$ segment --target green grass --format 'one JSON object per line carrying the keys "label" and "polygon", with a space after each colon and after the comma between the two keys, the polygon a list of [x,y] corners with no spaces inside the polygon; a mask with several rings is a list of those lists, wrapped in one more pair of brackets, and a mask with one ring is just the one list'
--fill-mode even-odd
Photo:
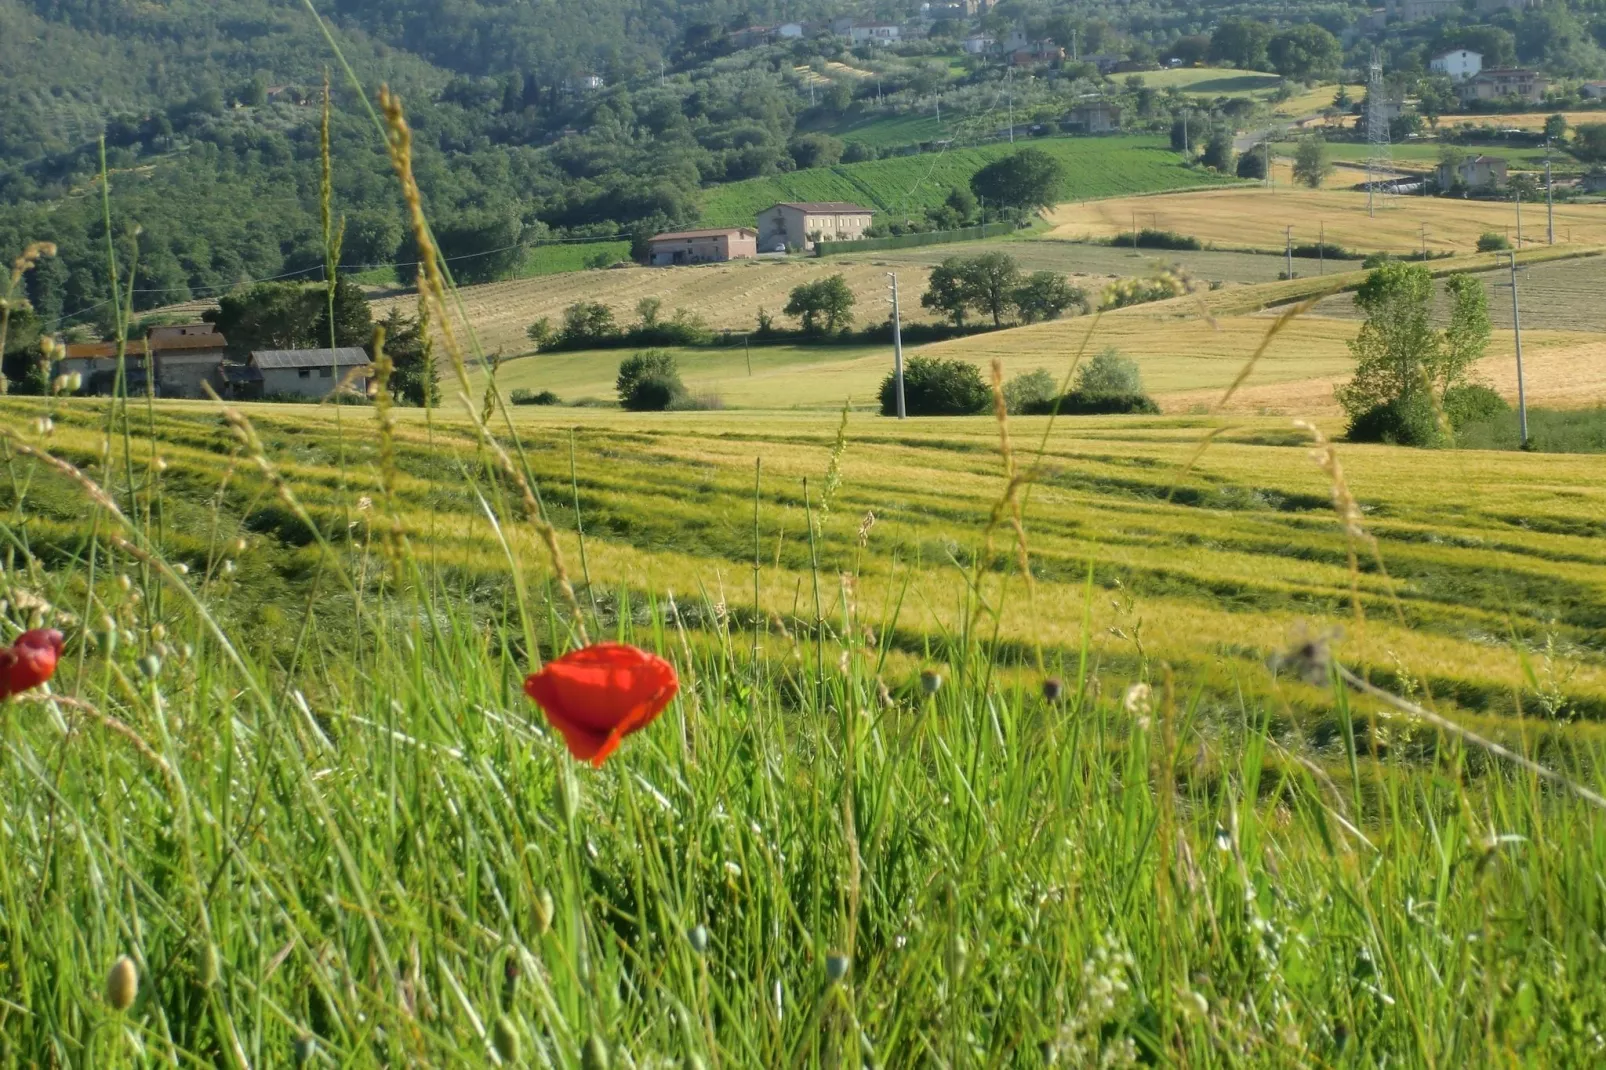
{"label": "green grass", "polygon": [[631,244],[628,240],[537,245],[529,250],[523,263],[514,277],[527,278],[586,269],[593,258],[606,258],[609,265],[615,262],[629,260]]}
{"label": "green grass", "polygon": [[[1542,147],[1526,147],[1491,144],[1483,145],[1470,144],[1457,146],[1473,156],[1480,153],[1505,158],[1513,169],[1525,171],[1543,171],[1546,153]],[[1395,144],[1390,147],[1391,158],[1401,163],[1437,167],[1442,147],[1441,143],[1420,141]],[[1335,143],[1329,147],[1329,156],[1336,161],[1351,161],[1365,164],[1365,146],[1345,143]],[[1550,154],[1553,174],[1576,174],[1584,168],[1577,159],[1564,151],[1552,150]]]}
{"label": "green grass", "polygon": [[1035,139],[1015,146],[996,144],[821,168],[721,185],[707,191],[701,216],[709,225],[751,225],[758,212],[779,201],[857,201],[891,216],[918,213],[941,204],[953,187],[967,185],[971,176],[984,165],[1027,146],[1052,154],[1065,166],[1066,179],[1058,199],[1069,201],[1166,190],[1234,181],[1186,167],[1178,154],[1171,152],[1163,139],[1136,136]]}
{"label": "green grass", "polygon": [[[1606,409],[1571,410],[1529,409],[1527,414],[1530,448],[1540,453],[1606,453]],[[1465,448],[1509,450],[1521,448],[1520,428],[1517,413],[1513,411],[1500,417],[1465,426],[1457,434],[1457,443]]]}
{"label": "green grass", "polygon": [[855,142],[879,148],[919,144],[943,138],[948,133],[934,115],[913,115],[909,114],[889,115],[874,113],[863,116],[854,116],[829,128],[828,132],[848,142]]}
{"label": "green grass", "polygon": [[1137,73],[1146,86],[1160,89],[1177,88],[1190,95],[1215,98],[1219,96],[1242,97],[1267,95],[1281,84],[1282,80],[1279,75],[1226,68],[1179,68],[1175,69]]}
{"label": "green grass", "polygon": [[[387,447],[366,410],[251,407],[262,452],[231,437],[210,406],[167,404],[110,415],[97,403],[56,404],[51,435],[7,440],[0,526],[6,549],[4,637],[30,622],[65,626],[70,649],[50,691],[0,709],[6,945],[1,1043],[19,1065],[291,1064],[298,1044],[321,1064],[494,1066],[493,1022],[534,1062],[719,1065],[990,1064],[1337,1065],[1499,1063],[1521,1051],[1548,1065],[1588,1064],[1596,1053],[1606,844],[1598,811],[1374,703],[1268,674],[1260,659],[1298,619],[1346,619],[1352,583],[1369,611],[1334,648],[1340,659],[1531,751],[1570,776],[1598,783],[1600,661],[1598,472],[1573,459],[1498,454],[1454,482],[1455,455],[1346,449],[1346,466],[1392,574],[1350,573],[1323,477],[1282,422],[1230,430],[1178,481],[1204,423],[1103,418],[1053,438],[1025,514],[1036,587],[1026,591],[1005,537],[989,552],[984,519],[1004,484],[990,420],[850,420],[838,450],[834,417],[519,413],[513,426],[580,593],[578,615],[548,600],[555,566],[460,415],[403,413]],[[670,656],[682,695],[599,771],[573,764],[518,687],[523,672],[578,642],[580,627]],[[31,441],[84,468],[122,508],[115,513],[18,447]],[[122,953],[139,964],[140,996],[120,1014],[101,996],[108,967]],[[5,399],[5,427],[29,428],[44,402]],[[1531,689],[1520,733],[1502,704]],[[1023,462],[1044,424],[1015,427]],[[1039,697],[1045,672],[1063,679],[1059,704]]]}

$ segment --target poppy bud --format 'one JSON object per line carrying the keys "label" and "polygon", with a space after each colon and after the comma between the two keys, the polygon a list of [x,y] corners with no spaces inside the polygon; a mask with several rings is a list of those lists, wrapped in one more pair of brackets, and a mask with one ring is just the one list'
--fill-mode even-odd
{"label": "poppy bud", "polygon": [[826,960],[826,978],[828,984],[834,984],[842,980],[848,972],[849,966],[849,958],[843,954],[834,952],[827,955]]}
{"label": "poppy bud", "polygon": [[551,894],[547,889],[543,888],[538,891],[534,908],[536,926],[538,935],[544,935],[551,927],[555,909]]}
{"label": "poppy bud", "polygon": [[210,987],[217,983],[220,970],[219,955],[216,946],[209,941],[202,949],[200,966],[201,982],[204,987]]}
{"label": "poppy bud", "polygon": [[595,1034],[590,1034],[587,1039],[581,1052],[581,1062],[582,1070],[608,1070],[610,1063],[610,1057],[608,1049],[604,1041]]}
{"label": "poppy bud", "polygon": [[700,924],[691,928],[688,933],[688,939],[693,951],[700,955],[706,953],[709,937],[708,930]]}
{"label": "poppy bud", "polygon": [[108,974],[106,984],[106,997],[108,1002],[115,1011],[120,1012],[127,1010],[133,1003],[137,995],[138,987],[138,971],[132,959],[125,955],[115,961]]}
{"label": "poppy bud", "polygon": [[1063,683],[1058,677],[1048,677],[1042,683],[1042,694],[1045,700],[1051,704],[1059,702],[1063,693]]}
{"label": "poppy bud", "polygon": [[935,695],[941,687],[943,680],[941,675],[933,670],[928,669],[922,671],[920,675],[920,688],[927,695]]}
{"label": "poppy bud", "polygon": [[149,678],[154,679],[161,672],[161,659],[153,653],[140,658],[136,664],[142,674]]}
{"label": "poppy bud", "polygon": [[308,1034],[303,1034],[294,1041],[292,1048],[293,1059],[296,1066],[303,1066],[310,1062],[315,1055],[317,1050],[316,1041],[314,1037]]}
{"label": "poppy bud", "polygon": [[502,1060],[510,1064],[516,1064],[519,1058],[520,1040],[512,1022],[505,1014],[498,1017],[494,1025],[492,1035],[493,1047]]}

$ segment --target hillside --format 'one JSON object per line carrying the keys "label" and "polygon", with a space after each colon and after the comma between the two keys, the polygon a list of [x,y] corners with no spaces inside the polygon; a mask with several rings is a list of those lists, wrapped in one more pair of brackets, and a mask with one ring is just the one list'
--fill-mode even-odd
{"label": "hillside", "polygon": [[778,201],[858,201],[897,218],[940,206],[953,187],[966,187],[972,174],[987,164],[1026,146],[1046,152],[1061,163],[1066,174],[1058,199],[1068,202],[1128,194],[1160,192],[1193,186],[1230,184],[1236,181],[1206,170],[1190,167],[1158,137],[1121,137],[1024,139],[1013,146],[1006,142],[921,155],[898,157],[736,182],[710,190],[702,204],[702,219],[713,225],[750,225],[758,212]]}

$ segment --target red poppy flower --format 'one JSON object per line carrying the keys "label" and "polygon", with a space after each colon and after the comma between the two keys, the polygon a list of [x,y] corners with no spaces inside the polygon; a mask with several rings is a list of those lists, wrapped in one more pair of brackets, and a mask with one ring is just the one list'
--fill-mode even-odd
{"label": "red poppy flower", "polygon": [[23,633],[9,648],[0,648],[0,702],[12,695],[29,690],[49,680],[53,675],[64,645],[62,633],[53,629],[37,629]]}
{"label": "red poppy flower", "polygon": [[678,681],[674,668],[662,658],[626,644],[599,643],[572,652],[547,664],[540,672],[527,676],[523,690],[540,705],[551,725],[562,734],[573,757],[600,766],[626,736],[649,725],[677,693]]}

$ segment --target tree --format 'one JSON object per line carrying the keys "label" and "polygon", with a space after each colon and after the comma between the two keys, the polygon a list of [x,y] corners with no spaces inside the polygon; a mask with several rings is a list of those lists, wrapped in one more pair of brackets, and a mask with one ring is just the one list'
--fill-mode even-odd
{"label": "tree", "polygon": [[978,208],[978,200],[972,191],[963,187],[954,187],[945,199],[944,205],[952,211],[961,223],[968,223],[976,216]]}
{"label": "tree", "polygon": [[1088,298],[1086,292],[1071,285],[1065,277],[1053,271],[1037,271],[1026,277],[1013,291],[1011,299],[1022,321],[1026,323],[1055,319],[1071,308],[1077,308],[1084,312],[1088,310]]}
{"label": "tree", "polygon": [[637,301],[636,311],[640,325],[644,328],[652,328],[658,324],[663,304],[662,299],[654,296],[646,296]]}
{"label": "tree", "polygon": [[788,152],[799,169],[834,166],[840,161],[844,148],[843,142],[835,137],[819,133],[809,133],[794,137],[788,146]]}
{"label": "tree", "polygon": [[821,102],[824,107],[839,115],[846,112],[852,104],[853,96],[852,87],[843,79],[834,79],[821,91]]}
{"label": "tree", "polygon": [[784,314],[797,317],[803,330],[810,335],[832,332],[851,323],[853,317],[851,310],[857,299],[848,286],[843,275],[835,274],[826,278],[798,285],[790,291],[788,304],[783,309]]}
{"label": "tree", "polygon": [[989,253],[966,260],[963,266],[965,287],[970,303],[983,313],[991,316],[995,327],[1001,326],[1003,316],[1012,306],[1014,294],[1021,281],[1019,269],[1013,258],[1003,253]]}
{"label": "tree", "polygon": [[557,340],[567,347],[581,347],[618,334],[612,309],[598,302],[586,302],[582,301],[569,306],[564,310],[563,323],[558,332]]}
{"label": "tree", "polygon": [[1266,55],[1273,69],[1285,78],[1307,81],[1330,77],[1336,72],[1342,59],[1342,48],[1337,38],[1325,29],[1311,22],[1286,28],[1271,36],[1266,48]]}
{"label": "tree", "polygon": [[39,345],[43,323],[28,304],[15,303],[11,309],[7,319],[3,353],[0,357],[0,394],[37,395],[46,393],[49,385],[48,374]]}
{"label": "tree", "polygon": [[1041,209],[1055,202],[1061,189],[1064,176],[1062,167],[1058,160],[1039,149],[1027,148],[988,164],[971,177],[970,188],[984,204],[1024,210]]}
{"label": "tree", "polygon": [[328,292],[323,285],[292,282],[262,282],[220,297],[216,308],[203,313],[202,319],[214,324],[227,341],[229,352],[242,359],[254,350],[324,348],[369,345],[372,335],[372,315],[365,296],[357,285],[343,276],[337,278],[334,293],[334,331],[331,339]]}
{"label": "tree", "polygon": [[1510,240],[1503,233],[1488,231],[1481,234],[1477,240],[1476,247],[1477,251],[1481,253],[1509,250],[1511,246]]}
{"label": "tree", "polygon": [[1472,367],[1484,354],[1490,342],[1491,332],[1487,294],[1483,283],[1474,275],[1456,274],[1445,282],[1451,305],[1449,326],[1443,332],[1443,344],[1435,360],[1430,361],[1427,366],[1428,375],[1442,398],[1447,391],[1466,383]]}
{"label": "tree", "polygon": [[440,397],[438,369],[433,361],[431,345],[421,329],[419,320],[405,317],[395,305],[381,324],[385,332],[384,351],[394,365],[389,385],[393,396],[415,406],[433,407],[439,404]]}
{"label": "tree", "polygon": [[1195,153],[1198,141],[1204,132],[1204,123],[1196,119],[1191,122],[1184,118],[1178,118],[1172,124],[1170,132],[1170,149],[1191,158]]}
{"label": "tree", "polygon": [[1266,176],[1266,151],[1256,148],[1246,152],[1239,156],[1235,170],[1236,176],[1243,179],[1258,180],[1264,180]]}
{"label": "tree", "polygon": [[1579,124],[1575,129],[1571,150],[1575,156],[1587,161],[1606,161],[1606,123]]}
{"label": "tree", "polygon": [[964,327],[964,319],[969,307],[969,295],[967,291],[963,259],[956,257],[949,257],[931,271],[926,290],[920,301],[922,307],[933,310],[951,319],[956,327]]}
{"label": "tree", "polygon": [[390,264],[398,259],[397,254],[403,243],[404,233],[398,214],[394,211],[361,210],[351,214],[346,221],[341,244],[341,257],[343,262],[351,267]]}
{"label": "tree", "polygon": [[1544,124],[1544,134],[1547,140],[1557,143],[1564,141],[1568,125],[1566,116],[1558,113],[1548,116]]}
{"label": "tree", "polygon": [[1340,403],[1353,424],[1376,407],[1397,401],[1407,401],[1424,389],[1424,369],[1438,364],[1442,340],[1431,324],[1432,276],[1425,267],[1394,261],[1372,270],[1356,292],[1354,302],[1367,318],[1349,346],[1358,363],[1353,378],[1336,392]]}
{"label": "tree", "polygon": [[1313,132],[1301,138],[1297,145],[1293,170],[1295,180],[1313,189],[1319,188],[1327,177],[1333,173],[1334,167],[1328,158],[1325,140],[1319,132]]}
{"label": "tree", "polygon": [[1026,414],[1029,409],[1047,405],[1055,398],[1058,388],[1058,383],[1054,376],[1045,369],[1040,368],[1012,378],[1005,383],[1003,388],[1006,410],[1010,415]]}
{"label": "tree", "polygon": [[1074,392],[1092,397],[1125,396],[1142,394],[1141,370],[1135,361],[1124,356],[1114,346],[1107,346],[1088,361],[1077,373],[1074,385]]}
{"label": "tree", "polygon": [[456,281],[463,283],[479,283],[495,281],[508,275],[523,261],[525,250],[519,243],[523,227],[517,215],[513,213],[476,212],[434,225],[434,236],[440,252]]}
{"label": "tree", "polygon": [[1185,66],[1196,66],[1209,55],[1211,39],[1208,35],[1195,34],[1181,37],[1166,50],[1166,55],[1180,61]]}
{"label": "tree", "polygon": [[1255,19],[1239,17],[1230,17],[1222,20],[1210,37],[1209,57],[1213,62],[1230,64],[1241,69],[1264,69],[1267,65],[1267,49],[1271,36],[1271,30],[1265,23]]}
{"label": "tree", "polygon": [[616,382],[616,392],[622,407],[630,411],[662,411],[686,392],[678,371],[678,364],[673,354],[664,349],[649,349],[635,354],[621,362]]}
{"label": "tree", "polygon": [[1446,143],[1439,146],[1438,154],[1440,176],[1447,175],[1449,180],[1447,185],[1440,179],[1441,184],[1447,189],[1453,189],[1464,184],[1461,175],[1461,169],[1469,157],[1468,151],[1457,145]]}
{"label": "tree", "polygon": [[1233,138],[1231,131],[1224,128],[1218,128],[1211,133],[1201,158],[1204,164],[1224,174],[1229,174],[1233,172],[1235,157]]}
{"label": "tree", "polygon": [[[911,356],[906,360],[904,372],[904,388],[907,414],[916,416],[969,415],[983,411],[992,403],[991,391],[983,381],[978,368],[968,361],[917,356]],[[880,393],[882,415],[896,415],[896,395],[895,374],[889,373],[882,385]]]}

